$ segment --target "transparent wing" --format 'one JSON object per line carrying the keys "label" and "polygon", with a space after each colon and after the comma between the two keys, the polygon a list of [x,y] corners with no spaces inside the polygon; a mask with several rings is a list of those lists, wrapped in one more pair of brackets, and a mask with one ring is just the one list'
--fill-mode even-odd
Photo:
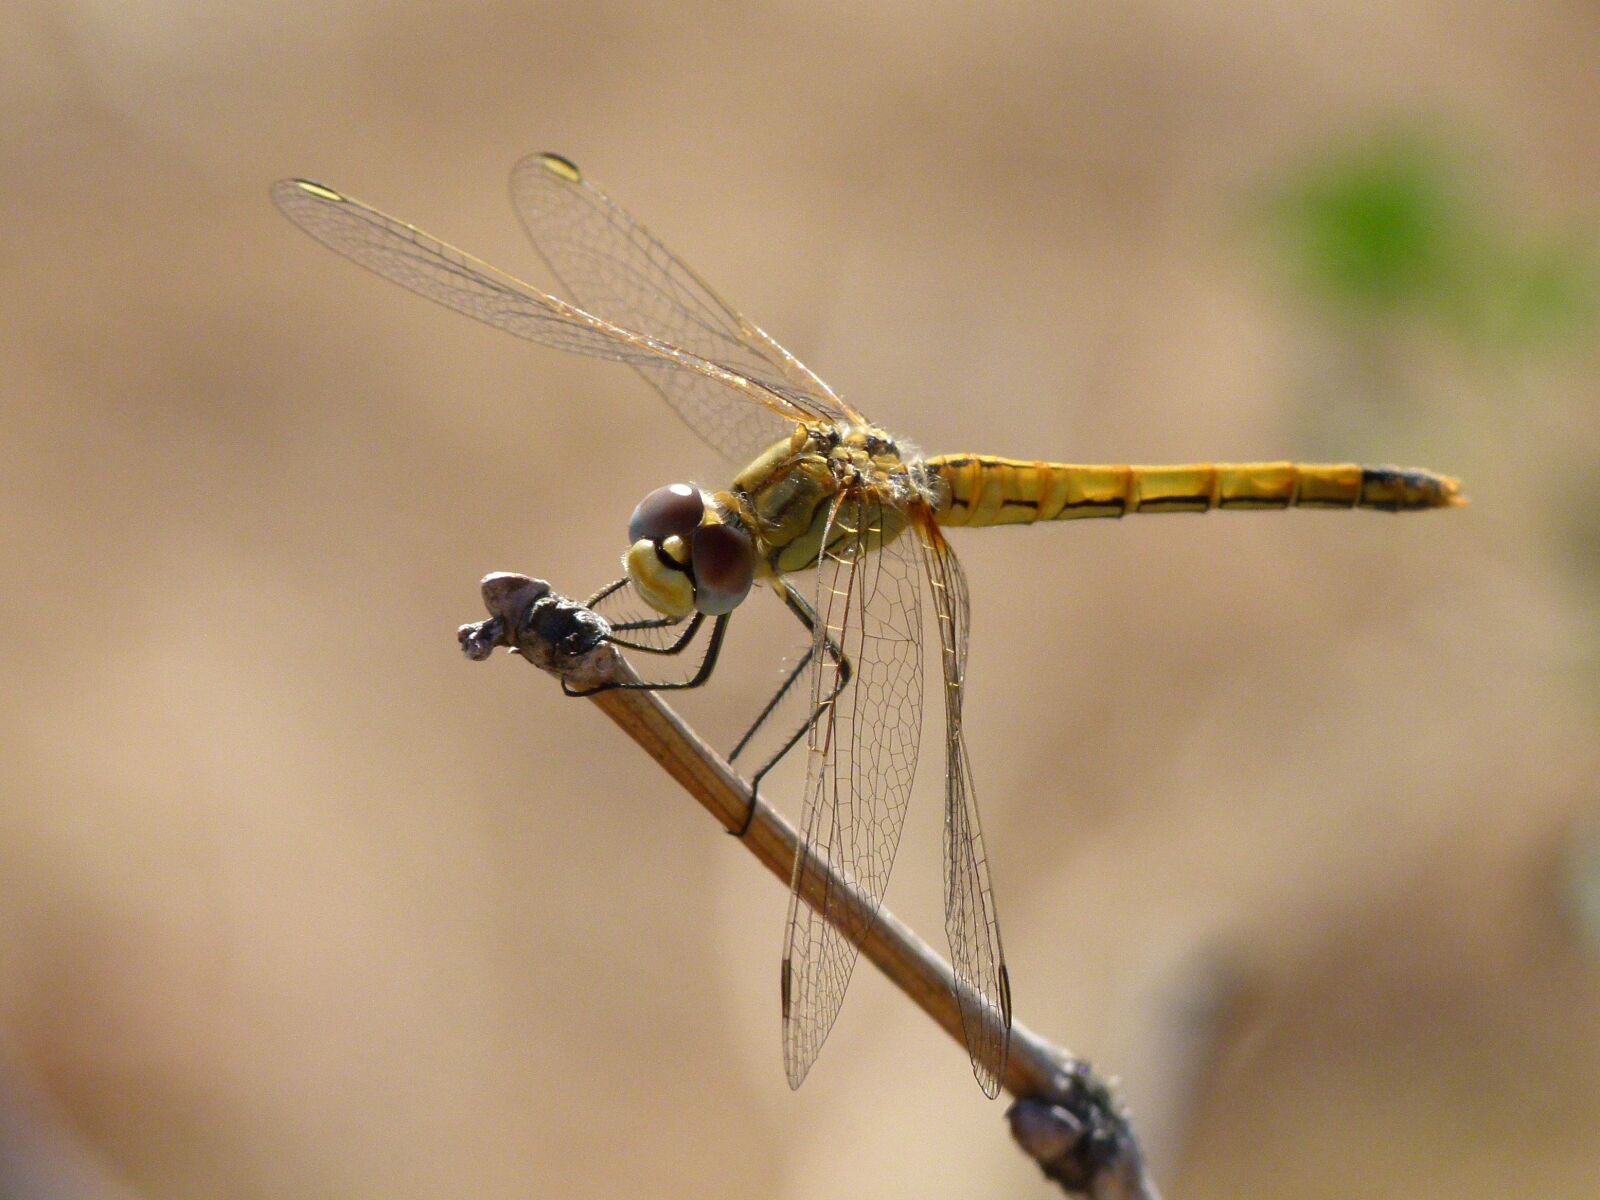
{"label": "transparent wing", "polygon": [[[727,304],[694,272],[621,207],[585,179],[571,162],[550,153],[525,157],[513,170],[510,188],[513,203],[536,248],[568,294],[580,307],[625,327],[643,330],[706,360],[724,364],[784,396],[817,419],[862,421],[824,382],[762,330]],[[701,438],[741,466],[788,431],[763,411],[738,405],[725,391],[692,374],[648,364],[639,368]]]}
{"label": "transparent wing", "polygon": [[[837,1016],[862,942],[876,918],[901,833],[916,763],[922,711],[921,570],[913,537],[876,549],[883,528],[903,524],[903,514],[848,495],[834,500],[817,578],[813,697],[819,705],[838,692],[810,732],[801,852],[797,857],[786,931],[783,965],[783,1022],[785,1063],[790,1085],[800,1086]],[[825,651],[824,634],[843,650],[852,673],[841,691],[840,668]],[[843,882],[830,884],[824,873],[831,868]]]}
{"label": "transparent wing", "polygon": [[962,726],[962,701],[970,614],[966,581],[958,560],[929,513],[917,512],[916,525],[929,578],[940,635],[946,716],[946,813],[944,839],[946,866],[945,899],[947,933],[951,950],[964,1033],[975,1074],[985,1093],[994,1098],[1003,1081],[1008,1053],[1011,1021],[1010,989]]}
{"label": "transparent wing", "polygon": [[643,369],[687,375],[709,388],[714,385],[726,392],[732,408],[742,404],[790,421],[809,419],[813,412],[739,371],[696,355],[652,335],[622,328],[520,282],[417,229],[320,184],[302,180],[284,180],[273,186],[272,199],[283,213],[312,237],[361,265],[429,299],[531,341],[580,354],[627,363]]}

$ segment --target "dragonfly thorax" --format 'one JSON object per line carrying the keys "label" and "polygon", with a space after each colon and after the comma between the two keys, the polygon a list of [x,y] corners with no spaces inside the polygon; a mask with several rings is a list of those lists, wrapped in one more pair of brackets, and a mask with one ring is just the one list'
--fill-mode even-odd
{"label": "dragonfly thorax", "polygon": [[882,431],[867,425],[798,425],[790,437],[773,445],[736,477],[726,496],[755,540],[760,571],[779,575],[815,566],[826,548],[844,541],[859,527],[868,531],[859,548],[873,550],[897,537],[906,526],[912,508],[932,498],[921,469],[905,461],[893,440]]}
{"label": "dragonfly thorax", "polygon": [[748,534],[722,505],[699,489],[687,484],[673,484],[650,493],[635,509],[629,524],[630,549],[625,557],[626,571],[641,596],[653,607],[667,616],[682,617],[694,612],[719,616],[732,611],[747,595],[754,581],[755,551]]}

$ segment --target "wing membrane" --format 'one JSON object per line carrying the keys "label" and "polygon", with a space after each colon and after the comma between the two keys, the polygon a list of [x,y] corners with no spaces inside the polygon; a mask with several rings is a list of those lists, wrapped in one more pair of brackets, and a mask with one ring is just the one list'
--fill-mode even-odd
{"label": "wing membrane", "polygon": [[961,710],[970,614],[966,581],[958,560],[929,514],[919,512],[917,524],[940,633],[946,716],[946,813],[944,839],[946,867],[945,894],[946,921],[964,1033],[975,1074],[985,1093],[994,1098],[1004,1078],[1010,1037],[1011,999],[991,884],[962,727]]}
{"label": "wing membrane", "polygon": [[[533,243],[565,290],[580,307],[625,327],[643,330],[702,358],[728,366],[786,398],[818,420],[861,420],[825,383],[761,329],[741,315],[631,215],[578,173],[574,165],[555,155],[536,154],[519,161],[511,176],[511,199]],[[786,432],[762,411],[736,405],[726,392],[693,375],[643,363],[641,371],[704,440],[741,465]]]}
{"label": "wing membrane", "polygon": [[[911,537],[877,548],[883,529],[904,519],[870,502],[847,495],[835,499],[824,540],[826,549],[818,568],[812,698],[817,705],[838,693],[810,730],[806,794],[802,818],[803,852],[797,858],[787,924],[783,964],[785,1064],[791,1086],[800,1086],[838,1014],[862,941],[875,921],[899,840],[915,768],[922,712],[921,573]],[[851,677],[841,691],[840,667],[825,653],[824,636],[833,638],[850,662]],[[827,882],[829,867],[843,880],[842,885]]]}
{"label": "wing membrane", "polygon": [[660,373],[686,374],[707,385],[719,385],[736,405],[735,393],[746,404],[792,421],[809,418],[811,412],[739,371],[696,355],[651,335],[621,327],[523,283],[417,229],[324,186],[303,180],[284,180],[273,186],[272,199],[286,216],[314,238],[357,263],[433,301],[534,342],[588,356],[622,362]]}

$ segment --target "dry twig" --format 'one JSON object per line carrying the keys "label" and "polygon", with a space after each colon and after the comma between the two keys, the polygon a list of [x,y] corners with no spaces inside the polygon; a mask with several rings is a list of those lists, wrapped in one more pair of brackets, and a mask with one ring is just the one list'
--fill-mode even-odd
{"label": "dry twig", "polygon": [[[1160,1200],[1125,1112],[1116,1105],[1109,1087],[1086,1064],[1055,1047],[1018,1022],[1013,1022],[1004,1087],[1017,1099],[1007,1113],[1015,1139],[1063,1189],[1099,1200]],[[741,843],[786,886],[791,882],[798,845],[797,832],[779,815],[758,801],[752,818],[750,791],[734,770],[649,690],[612,690],[597,692],[591,700],[732,833],[750,823]],[[490,619],[461,627],[458,635],[466,655],[480,661],[502,644],[579,690],[635,679],[626,663],[605,640],[606,623],[590,610],[553,594],[545,582],[512,573],[486,576],[481,588]],[[885,908],[881,907],[861,948],[864,955],[959,1044],[965,1045],[952,968]],[[807,887],[804,899],[815,906],[827,885],[821,864],[802,873]]]}

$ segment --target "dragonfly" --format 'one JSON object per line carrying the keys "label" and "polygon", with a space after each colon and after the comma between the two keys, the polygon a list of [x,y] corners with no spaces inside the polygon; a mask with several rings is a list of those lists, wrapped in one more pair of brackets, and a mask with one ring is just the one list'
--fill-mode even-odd
{"label": "dragonfly", "polygon": [[[511,200],[539,254],[571,299],[550,295],[330,187],[300,178],[278,182],[271,195],[283,214],[320,243],[422,296],[530,341],[635,367],[703,441],[739,470],[724,489],[677,483],[646,495],[630,516],[624,575],[590,603],[633,595],[646,615],[611,624],[610,639],[627,649],[669,656],[701,643],[700,665],[684,678],[620,686],[694,688],[711,678],[730,618],[758,583],[773,593],[802,626],[806,649],[730,757],[736,761],[788,696],[806,700],[801,717],[778,730],[776,750],[751,776],[752,803],[766,773],[803,739],[807,749],[801,832],[786,920],[781,973],[783,1046],[788,1082],[799,1088],[835,1021],[863,941],[877,916],[902,830],[918,758],[924,700],[924,617],[930,610],[938,641],[936,678],[943,696],[945,918],[962,1026],[975,1077],[991,1098],[1005,1079],[1012,1020],[1011,990],[963,728],[963,694],[970,626],[969,586],[944,530],[1153,513],[1301,507],[1409,512],[1461,504],[1458,480],[1419,468],[1285,462],[1159,466],[1065,464],[964,453],[921,457],[880,427],[731,305],[566,158],[548,153],[524,157],[511,173]],[[809,870],[821,874],[824,894],[815,908],[802,901]]]}

